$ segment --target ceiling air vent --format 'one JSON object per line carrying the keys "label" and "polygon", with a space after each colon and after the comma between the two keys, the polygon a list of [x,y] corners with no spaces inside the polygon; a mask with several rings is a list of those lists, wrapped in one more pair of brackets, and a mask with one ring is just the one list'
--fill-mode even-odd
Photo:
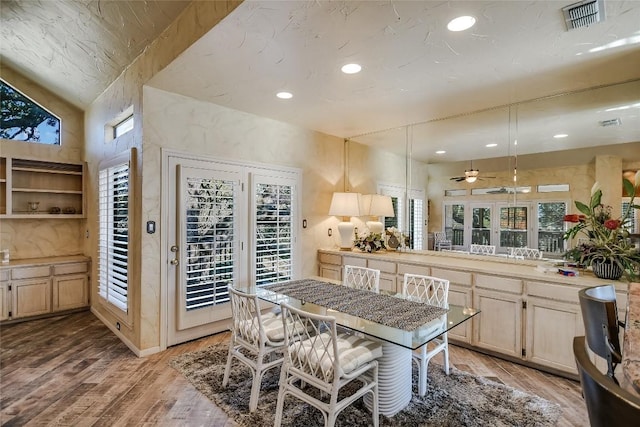
{"label": "ceiling air vent", "polygon": [[616,119],[604,120],[599,122],[599,124],[603,127],[613,126],[617,126],[621,125],[621,120],[618,118],[614,118]]}
{"label": "ceiling air vent", "polygon": [[567,27],[567,30],[590,26],[591,25],[603,21],[605,18],[604,0],[585,0],[567,6],[562,9]]}

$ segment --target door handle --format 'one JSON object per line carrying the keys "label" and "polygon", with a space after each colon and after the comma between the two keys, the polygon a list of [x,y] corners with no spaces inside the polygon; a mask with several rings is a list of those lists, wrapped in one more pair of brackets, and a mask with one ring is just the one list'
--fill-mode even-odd
{"label": "door handle", "polygon": [[178,246],[174,245],[172,247],[171,245],[170,251],[176,253],[174,252],[178,252]]}
{"label": "door handle", "polygon": [[179,262],[178,259],[172,259],[170,262],[170,264],[176,266],[174,265],[178,265]]}

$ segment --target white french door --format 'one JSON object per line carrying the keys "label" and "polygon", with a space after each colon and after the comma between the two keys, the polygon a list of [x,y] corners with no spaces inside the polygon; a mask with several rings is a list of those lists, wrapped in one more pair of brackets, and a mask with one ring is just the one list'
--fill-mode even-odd
{"label": "white french door", "polygon": [[190,159],[170,158],[170,182],[175,183],[169,199],[169,206],[175,206],[175,212],[170,216],[168,233],[170,249],[168,271],[168,345],[172,345],[223,330],[223,326],[215,323],[230,318],[230,307],[228,303],[228,287],[234,285],[240,279],[239,275],[242,270],[243,248],[239,218],[244,209],[242,196],[242,174],[239,169]]}
{"label": "white french door", "polygon": [[299,172],[295,170],[270,169],[257,166],[170,156],[168,160],[168,174],[169,192],[168,196],[167,309],[167,346],[173,345],[227,329],[231,314],[228,290],[230,286],[254,283],[261,285],[299,277],[296,235],[297,231]]}

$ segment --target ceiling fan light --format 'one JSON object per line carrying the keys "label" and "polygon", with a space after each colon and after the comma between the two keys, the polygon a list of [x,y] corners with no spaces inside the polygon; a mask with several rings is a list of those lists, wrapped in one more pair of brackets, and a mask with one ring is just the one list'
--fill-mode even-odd
{"label": "ceiling fan light", "polygon": [[470,175],[465,177],[465,181],[468,183],[473,183],[477,180],[477,176],[474,176]]}

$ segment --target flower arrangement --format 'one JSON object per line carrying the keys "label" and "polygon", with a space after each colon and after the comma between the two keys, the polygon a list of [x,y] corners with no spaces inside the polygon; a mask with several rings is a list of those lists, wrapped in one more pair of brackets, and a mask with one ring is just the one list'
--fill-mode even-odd
{"label": "flower arrangement", "polygon": [[640,170],[635,176],[635,184],[626,179],[623,180],[624,193],[632,200],[619,218],[612,218],[612,207],[601,204],[602,192],[597,182],[592,187],[589,205],[575,200],[575,206],[582,213],[565,215],[563,220],[575,224],[564,233],[564,240],[572,239],[582,232],[589,239],[564,253],[565,259],[571,260],[583,266],[592,266],[597,277],[613,279],[614,277],[605,277],[599,273],[601,267],[609,265],[609,269],[617,270],[618,274],[611,274],[617,279],[624,275],[627,280],[632,281],[637,280],[640,276],[640,250],[633,245],[630,238],[631,219],[635,209],[640,209],[640,205],[634,204],[636,188],[640,188]]}
{"label": "flower arrangement", "polygon": [[408,246],[408,236],[400,231],[395,227],[388,227],[385,232],[387,239],[387,244],[390,248],[394,249],[401,250]]}
{"label": "flower arrangement", "polygon": [[381,233],[372,233],[368,231],[368,230],[360,234],[356,230],[355,235],[354,246],[364,252],[370,253],[375,252],[379,250],[385,250],[386,248],[384,240]]}

